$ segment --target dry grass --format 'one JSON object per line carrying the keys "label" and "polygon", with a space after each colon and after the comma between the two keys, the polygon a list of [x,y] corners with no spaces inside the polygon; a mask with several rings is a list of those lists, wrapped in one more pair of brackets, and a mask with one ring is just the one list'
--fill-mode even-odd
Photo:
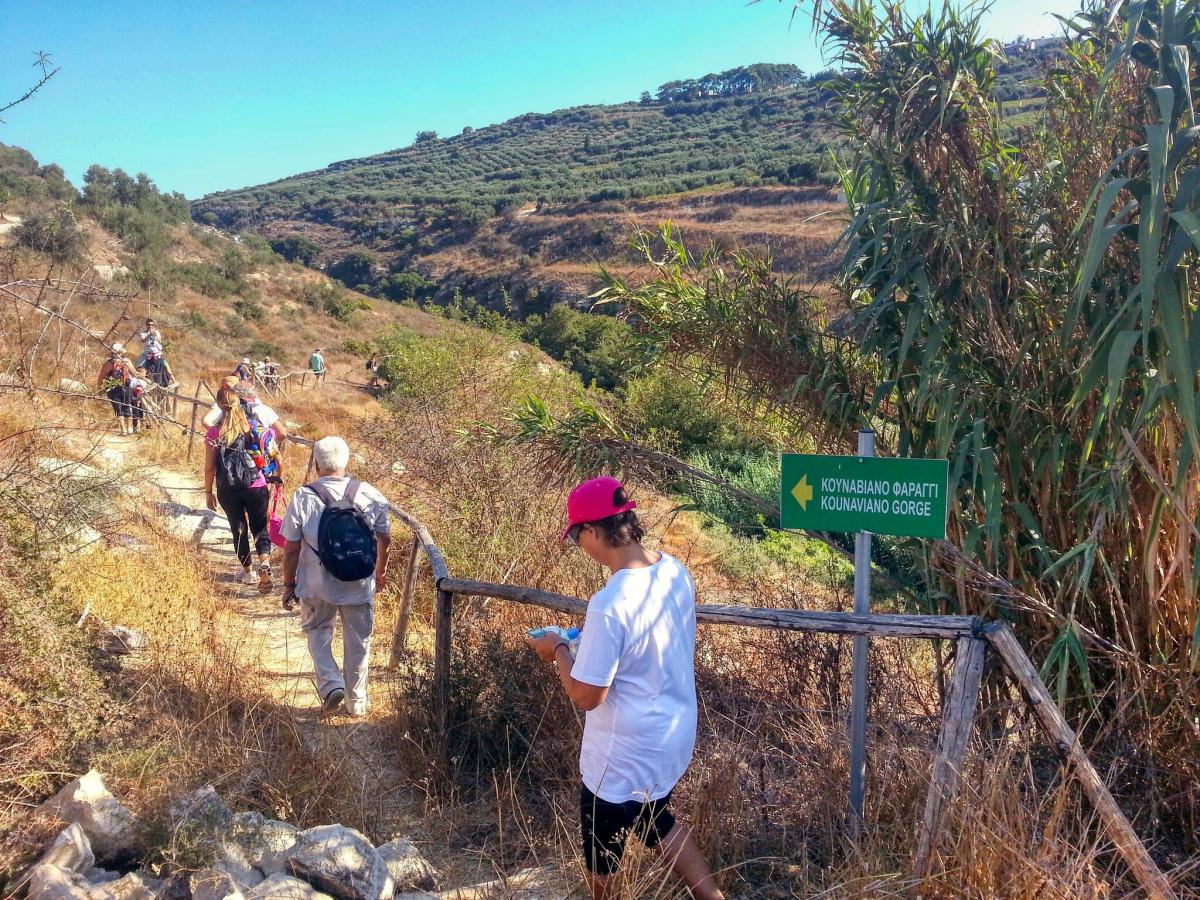
{"label": "dry grass", "polygon": [[[307,750],[289,710],[277,704],[220,633],[225,600],[213,592],[197,556],[159,534],[153,519],[109,516],[103,529],[128,534],[133,541],[40,569],[36,555],[16,556],[17,531],[5,531],[0,549],[0,647],[5,654],[0,763],[0,873],[14,873],[46,834],[24,817],[28,808],[94,761],[150,825],[146,844],[164,849],[163,800],[210,780],[236,807],[258,809],[305,825],[338,820],[373,832],[370,809],[333,759]],[[938,713],[934,657],[928,644],[876,641],[873,651],[871,764],[866,835],[857,847],[844,841],[849,646],[839,639],[702,627],[696,657],[702,721],[695,762],[678,790],[678,804],[734,897],[882,897],[912,895],[918,888],[908,876]],[[460,601],[455,619],[452,770],[439,774],[430,727],[430,592],[427,579],[420,592],[409,656],[398,677],[390,728],[411,785],[426,796],[425,840],[454,883],[482,880],[531,864],[551,864],[577,884],[576,761],[581,719],[519,638],[525,628],[556,617],[504,602]],[[603,572],[555,542],[566,488],[517,449],[493,447],[476,426],[497,420],[532,389],[564,403],[563,382],[524,363],[506,363],[495,338],[463,330],[459,370],[439,391],[388,414],[362,394],[327,389],[277,404],[313,436],[342,431],[364,455],[356,469],[429,524],[457,575],[543,587],[585,597],[602,583]],[[964,799],[954,807],[938,873],[920,890],[945,897],[1119,897],[1136,895],[1075,791],[1001,683],[989,683],[990,706],[968,762]],[[648,505],[652,530],[693,565],[703,594],[764,605],[838,608],[848,603],[843,582],[794,579],[790,586],[738,585],[719,569],[720,543],[672,513],[670,498],[655,496]],[[105,423],[107,414],[81,415],[84,404],[33,413],[23,395],[8,394],[0,411],[0,434],[15,434],[35,420],[43,427],[21,442],[0,443],[12,463],[50,450],[55,429]],[[153,645],[144,662],[121,668],[96,658],[91,648],[100,619],[145,629]],[[679,896],[680,887],[636,849],[628,861],[627,894],[638,897]],[[180,440],[158,435],[141,443],[146,458],[180,461]],[[390,595],[380,602],[378,633],[390,634],[396,609]],[[187,336],[195,367],[204,364],[202,335]],[[65,353],[62,358],[83,373],[95,360]],[[88,602],[92,610],[82,629],[73,623]],[[276,332],[303,342],[304,335],[280,327]]]}

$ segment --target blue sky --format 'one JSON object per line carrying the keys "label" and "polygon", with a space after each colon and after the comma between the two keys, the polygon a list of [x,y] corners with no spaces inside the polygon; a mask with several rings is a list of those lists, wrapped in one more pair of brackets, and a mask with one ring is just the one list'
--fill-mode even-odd
{"label": "blue sky", "polygon": [[[190,0],[0,0],[5,49],[0,70],[0,98],[21,95],[34,76],[34,50],[49,52],[62,70],[33,100],[6,113],[0,141],[29,148],[42,162],[58,162],[75,183],[91,162],[148,173],[162,187],[196,197],[217,190],[264,182],[350,158],[408,145],[418,130],[432,128],[442,135],[493,123],[527,112],[633,99],[663,82],[757,62],[792,62],[811,72],[824,67],[811,29],[800,18],[788,29],[791,0],[748,5],[742,0],[332,0]],[[1046,9],[1066,14],[1078,5],[1064,0],[996,0],[988,25],[995,37],[1048,34],[1057,30]]]}

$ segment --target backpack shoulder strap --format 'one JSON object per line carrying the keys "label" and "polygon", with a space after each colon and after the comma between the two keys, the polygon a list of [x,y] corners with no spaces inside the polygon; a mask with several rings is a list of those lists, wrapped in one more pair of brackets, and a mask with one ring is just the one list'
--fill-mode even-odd
{"label": "backpack shoulder strap", "polygon": [[313,492],[323,503],[327,507],[331,506],[336,502],[329,492],[327,487],[316,482],[303,486]]}
{"label": "backpack shoulder strap", "polygon": [[351,478],[347,486],[343,499],[347,501],[350,505],[354,505],[354,501],[361,483],[358,479]]}

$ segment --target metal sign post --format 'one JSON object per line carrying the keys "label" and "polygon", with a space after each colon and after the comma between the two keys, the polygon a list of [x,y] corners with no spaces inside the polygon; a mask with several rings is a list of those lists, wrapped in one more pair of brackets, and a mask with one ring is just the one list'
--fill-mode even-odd
{"label": "metal sign post", "polygon": [[[781,459],[780,523],[783,528],[825,532],[855,533],[854,612],[869,615],[872,534],[944,539],[948,512],[949,476],[947,460],[875,457],[875,432],[864,429],[858,433],[858,456],[784,454]],[[853,646],[853,697],[850,728],[850,809],[847,831],[856,842],[862,832],[865,794],[869,639],[864,635],[856,635]]]}
{"label": "metal sign post", "polygon": [[[853,640],[853,666],[852,707],[850,737],[850,810],[848,828],[851,839],[857,842],[861,834],[865,800],[866,754],[866,727],[868,696],[868,669],[869,639],[864,635],[856,635]],[[870,564],[872,536],[870,531],[860,530],[855,535],[854,610],[856,614],[870,614]],[[858,457],[873,457],[875,453],[875,432],[868,430],[858,432]]]}

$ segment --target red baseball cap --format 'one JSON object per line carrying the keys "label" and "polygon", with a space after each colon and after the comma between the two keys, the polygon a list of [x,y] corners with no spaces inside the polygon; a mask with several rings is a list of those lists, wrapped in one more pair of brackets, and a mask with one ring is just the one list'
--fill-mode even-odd
{"label": "red baseball cap", "polygon": [[616,493],[625,489],[623,485],[616,477],[604,476],[583,482],[575,487],[568,496],[567,507],[568,524],[562,535],[562,540],[567,540],[569,531],[576,525],[598,521],[637,508],[637,503],[631,500],[619,505],[616,502]]}

